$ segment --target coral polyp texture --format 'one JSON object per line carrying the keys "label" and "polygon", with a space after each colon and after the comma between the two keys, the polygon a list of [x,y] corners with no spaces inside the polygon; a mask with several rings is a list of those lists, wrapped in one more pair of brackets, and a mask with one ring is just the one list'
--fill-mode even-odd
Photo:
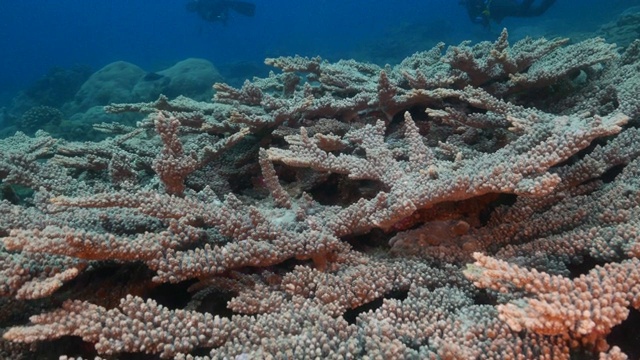
{"label": "coral polyp texture", "polygon": [[637,344],[614,337],[617,327],[628,327],[640,303],[640,40],[622,51],[598,38],[572,44],[568,39],[525,39],[510,45],[506,31],[495,41],[436,48],[415,54],[395,66],[384,67],[348,60],[331,63],[318,58],[288,57],[265,60],[277,69],[269,77],[246,82],[240,89],[217,83],[212,103],[163,96],[151,103],[112,104],[105,109],[110,113],[137,112],[148,114],[134,129],[115,123],[96,125],[110,137],[97,143],[56,140],[41,130],[31,137],[21,133],[0,141],[0,178],[4,195],[0,207],[0,246],[2,358],[21,359],[565,359],[577,358],[624,359],[638,355]]}

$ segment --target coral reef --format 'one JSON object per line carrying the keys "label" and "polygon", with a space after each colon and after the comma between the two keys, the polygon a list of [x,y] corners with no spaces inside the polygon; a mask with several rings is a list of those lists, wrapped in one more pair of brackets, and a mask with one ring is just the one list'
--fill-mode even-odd
{"label": "coral reef", "polygon": [[583,358],[626,359],[639,351],[610,335],[640,308],[639,236],[640,202],[640,41],[636,40],[622,53],[599,37],[568,45],[567,39],[525,39],[510,45],[506,29],[496,41],[446,47],[442,44],[387,67],[346,60],[330,63],[319,58],[285,57],[265,60],[281,71],[235,88],[218,82],[213,102],[161,96],[154,102],[111,104],[104,109],[111,114],[140,113],[147,115],[135,128],[115,123],[95,125],[110,136],[99,142],[60,141],[41,131],[30,137],[21,133],[0,141],[0,179],[7,195],[0,203],[0,319],[3,337],[0,346],[3,358],[120,359],[557,359]]}
{"label": "coral reef", "polygon": [[38,129],[47,131],[50,135],[67,140],[84,141],[96,141],[104,139],[103,135],[94,129],[93,125],[108,122],[117,122],[132,125],[141,119],[140,114],[114,115],[105,113],[104,106],[115,102],[148,101],[158,98],[161,94],[174,98],[180,95],[203,101],[210,99],[213,93],[211,84],[222,81],[222,77],[216,68],[207,60],[195,58],[188,58],[158,72],[148,72],[133,64],[123,61],[118,61],[108,64],[94,73],[83,67],[75,67],[71,69],[53,68],[49,74],[36,82],[30,88],[14,97],[10,106],[0,112],[0,138],[9,136],[19,130],[31,135]]}
{"label": "coral reef", "polygon": [[640,7],[635,6],[629,8],[622,13],[620,15],[616,20],[605,24],[601,26],[598,32],[603,37],[609,42],[615,43],[619,46],[625,48],[631,44],[640,34]]}

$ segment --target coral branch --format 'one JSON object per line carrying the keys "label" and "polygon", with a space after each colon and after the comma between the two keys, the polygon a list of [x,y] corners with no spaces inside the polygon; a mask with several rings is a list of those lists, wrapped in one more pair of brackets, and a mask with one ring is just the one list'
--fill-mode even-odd
{"label": "coral branch", "polygon": [[465,275],[479,288],[487,288],[506,293],[510,287],[519,288],[535,297],[498,306],[500,317],[515,331],[530,330],[542,335],[567,335],[583,344],[593,345],[599,351],[607,350],[608,346],[604,340],[614,326],[626,319],[629,306],[640,309],[640,260],[634,258],[614,264],[609,264],[602,267],[598,266],[587,274],[573,280],[558,276],[551,276],[542,272],[524,269],[514,265],[476,253],[476,263],[465,271]]}

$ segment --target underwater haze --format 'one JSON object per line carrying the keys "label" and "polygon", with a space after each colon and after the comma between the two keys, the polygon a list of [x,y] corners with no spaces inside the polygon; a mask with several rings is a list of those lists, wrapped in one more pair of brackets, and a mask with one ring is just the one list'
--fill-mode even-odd
{"label": "underwater haze", "polygon": [[16,92],[44,75],[52,68],[86,65],[96,70],[113,61],[121,60],[133,63],[149,71],[157,71],[185,58],[196,57],[208,59],[217,66],[236,63],[261,63],[265,57],[292,55],[320,56],[329,59],[349,58],[385,62],[384,55],[392,62],[439,41],[454,44],[467,39],[494,38],[501,28],[535,27],[536,35],[555,34],[594,30],[598,25],[614,17],[625,7],[635,5],[639,1],[559,0],[544,16],[527,19],[509,19],[489,30],[470,22],[463,7],[455,0],[348,1],[328,0],[311,1],[255,0],[256,9],[254,18],[232,13],[226,24],[206,22],[184,8],[186,1],[166,0],[101,0],[87,1],[71,0],[49,1],[33,0],[13,1],[5,0],[0,3],[0,93],[4,102]]}

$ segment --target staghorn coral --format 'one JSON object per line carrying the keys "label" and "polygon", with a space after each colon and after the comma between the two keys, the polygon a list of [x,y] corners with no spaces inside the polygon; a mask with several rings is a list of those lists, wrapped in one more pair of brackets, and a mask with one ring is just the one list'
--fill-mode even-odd
{"label": "staghorn coral", "polygon": [[510,286],[520,287],[527,293],[539,297],[530,299],[518,300],[497,307],[500,319],[507,323],[514,331],[520,332],[525,328],[543,335],[562,335],[583,345],[592,346],[599,350],[607,350],[608,346],[604,339],[613,327],[627,318],[630,306],[636,309],[640,308],[640,277],[639,260],[634,258],[603,266],[598,266],[587,274],[572,280],[559,276],[551,276],[545,273],[526,269],[478,253],[474,254],[476,262],[465,271],[465,275],[473,281],[475,285],[481,288],[490,288],[497,291],[508,292]]}
{"label": "staghorn coral", "polygon": [[[414,55],[395,67],[297,57],[266,60],[284,72],[245,83],[239,90],[220,83],[212,104],[161,97],[154,103],[109,105],[110,112],[140,111],[149,115],[135,129],[107,127],[114,135],[100,142],[79,144],[19,134],[0,143],[15,150],[0,156],[0,178],[6,186],[30,188],[31,194],[0,202],[0,275],[0,296],[12,301],[39,301],[41,306],[24,314],[0,313],[3,330],[2,352],[38,357],[46,350],[21,347],[21,343],[66,344],[74,336],[85,345],[54,352],[62,358],[126,359],[141,352],[150,358],[199,359],[327,358],[336,359],[569,359],[574,356],[622,359],[634,348],[610,346],[611,329],[626,320],[631,306],[637,309],[640,200],[640,110],[636,96],[640,81],[635,44],[622,54],[598,38],[567,46],[565,40],[526,39],[511,46],[505,30],[496,42],[435,49]],[[570,270],[591,260],[599,265],[579,277]]]}

